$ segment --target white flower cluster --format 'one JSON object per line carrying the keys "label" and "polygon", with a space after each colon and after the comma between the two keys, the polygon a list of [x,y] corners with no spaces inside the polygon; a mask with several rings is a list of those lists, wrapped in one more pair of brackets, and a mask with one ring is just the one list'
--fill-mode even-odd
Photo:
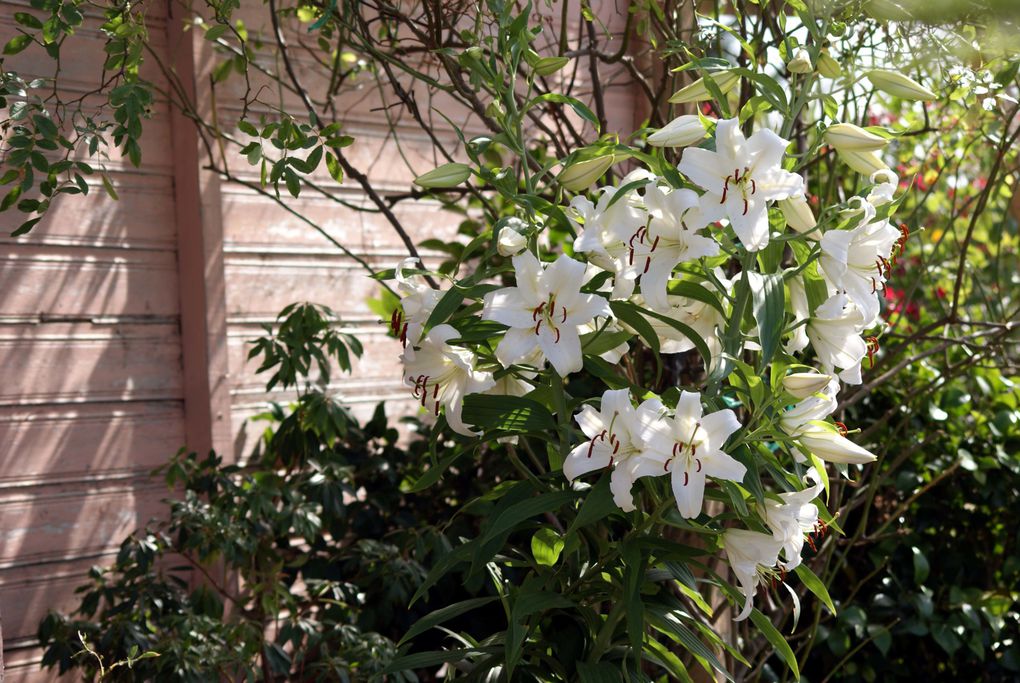
{"label": "white flower cluster", "polygon": [[[827,212],[824,231],[806,201],[804,178],[783,168],[788,141],[763,128],[746,138],[736,118],[716,122],[711,148],[686,148],[677,169],[686,182],[679,188],[645,170],[633,171],[616,187],[601,187],[593,200],[579,194],[565,210],[577,234],[572,251],[586,263],[564,254],[544,263],[528,247],[528,224],[515,218],[503,223],[498,236],[498,253],[512,259],[516,285],[486,292],[479,317],[506,327],[501,336],[486,343],[488,361],[457,341],[458,331],[447,323],[424,329],[442,294],[406,271],[417,263],[406,261],[396,270],[402,301],[392,323],[404,343],[405,379],[422,406],[438,415],[443,406],[449,427],[464,435],[478,435],[462,420],[463,397],[471,392],[522,395],[545,381],[557,382],[585,367],[584,335],[641,332],[614,316],[614,301],[636,308],[657,336],[660,353],[680,353],[697,345],[678,328],[692,330],[710,351],[709,372],[764,346],[767,330],[742,328],[741,313],[735,313],[738,287],[762,288],[766,276],[783,281],[787,318],[778,321],[787,355],[784,363],[761,372],[783,374],[775,411],[758,419],[773,421],[761,439],[750,435],[759,425],[744,424],[731,408],[706,413],[702,393],[683,390],[673,407],[649,391],[637,396],[629,389],[613,389],[585,404],[574,418],[586,440],[572,448],[562,467],[570,481],[592,471],[611,470],[611,495],[623,511],[636,509],[632,488],[638,478],[669,476],[679,515],[690,520],[702,514],[706,484],[713,479],[742,483],[747,467],[726,451],[755,440],[784,446],[795,462],[811,461],[804,490],[769,497],[757,512],[762,531],[727,529],[722,542],[746,599],[739,619],[749,615],[758,580],[798,566],[806,534],[819,528],[819,510],[812,502],[822,490],[821,461],[861,465],[876,457],[848,439],[844,425],[830,421],[840,383],[860,384],[862,360],[877,351],[877,339],[863,336],[879,322],[880,296],[895,253],[905,236],[884,217],[899,181],[888,169],[873,172],[867,193]],[[701,118],[687,116],[672,123],[648,140],[657,146],[686,146],[710,138]],[[777,268],[777,273],[760,273],[758,254],[776,240],[799,243],[807,257]],[[786,374],[809,345],[820,369]],[[778,234],[768,212],[773,203],[794,231]],[[599,354],[615,364],[629,348],[624,345]],[[735,329],[739,347],[725,352],[724,335],[732,340]],[[684,283],[695,285],[702,296],[685,296]],[[832,136],[855,137],[856,132],[835,129]]]}

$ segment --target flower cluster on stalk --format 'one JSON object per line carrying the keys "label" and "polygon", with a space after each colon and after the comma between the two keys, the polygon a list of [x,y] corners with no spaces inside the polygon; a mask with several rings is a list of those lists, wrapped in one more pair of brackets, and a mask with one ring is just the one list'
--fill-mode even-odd
{"label": "flower cluster on stalk", "polygon": [[[738,619],[747,617],[761,578],[780,578],[800,564],[803,546],[825,530],[816,501],[826,487],[825,462],[859,466],[876,458],[849,438],[846,426],[832,420],[841,384],[861,384],[863,366],[874,363],[883,289],[907,233],[889,221],[898,178],[886,168],[872,173],[862,194],[828,210],[819,222],[807,201],[806,184],[787,154],[789,142],[767,128],[745,136],[737,119],[712,120],[685,115],[648,139],[655,146],[688,146],[670,180],[642,168],[589,196],[578,193],[563,210],[576,234],[570,254],[541,254],[534,224],[515,218],[501,226],[497,252],[512,261],[512,285],[490,287],[466,317],[495,324],[493,338],[458,343],[457,321],[426,327],[443,293],[404,273],[414,264],[405,262],[395,271],[402,302],[391,323],[404,344],[404,378],[413,397],[432,413],[444,412],[450,428],[469,437],[480,435],[463,419],[463,398],[470,393],[523,395],[583,370],[586,356],[600,355],[615,363],[639,340],[665,354],[708,349],[703,390],[655,393],[642,387],[612,388],[597,396],[579,396],[573,420],[581,435],[562,463],[563,474],[572,483],[593,472],[608,471],[613,500],[622,511],[636,510],[635,491],[655,491],[638,480],[667,477],[679,518],[692,521],[704,516],[706,488],[723,481],[740,492],[758,447],[789,456],[790,477],[750,508],[757,512],[748,529],[725,528],[721,542],[745,598]],[[770,337],[781,341],[781,352],[756,370],[773,395],[751,412],[744,394],[726,391],[735,366],[764,349]],[[766,323],[782,330],[763,329],[754,306],[767,282],[781,284],[779,301],[786,315]],[[833,129],[830,138],[848,147],[867,137],[849,125]],[[622,333],[631,340],[613,349],[586,350],[601,335]],[[618,315],[617,302],[638,312],[638,318]]]}

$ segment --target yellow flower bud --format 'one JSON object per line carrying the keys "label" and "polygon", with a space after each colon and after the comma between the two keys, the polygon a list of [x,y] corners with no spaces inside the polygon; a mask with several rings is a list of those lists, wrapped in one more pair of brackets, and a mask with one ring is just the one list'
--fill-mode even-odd
{"label": "yellow flower bud", "polygon": [[699,115],[683,115],[672,120],[659,130],[647,137],[648,144],[658,147],[682,147],[698,143],[708,135]]}
{"label": "yellow flower bud", "polygon": [[[678,91],[669,98],[669,102],[676,104],[702,101],[712,99],[712,95],[706,86],[703,77],[699,79]],[[710,75],[722,94],[726,94],[736,86],[740,79],[739,75],[729,70],[715,72]]]}
{"label": "yellow flower bud", "polygon": [[838,123],[827,128],[823,135],[826,142],[839,151],[849,150],[854,151],[873,151],[881,149],[888,144],[888,140],[850,123]]}
{"label": "yellow flower bud", "polygon": [[797,232],[814,239],[820,239],[821,235],[816,229],[817,221],[810,207],[805,199],[801,197],[793,197],[776,202],[789,225]]}
{"label": "yellow flower bud", "polygon": [[608,155],[569,164],[560,172],[558,179],[561,185],[567,189],[575,192],[584,190],[597,181],[615,162],[614,156]]}
{"label": "yellow flower bud", "polygon": [[787,63],[787,68],[791,73],[802,74],[807,74],[812,72],[813,68],[809,53],[804,48],[799,48],[794,51],[793,57]]}
{"label": "yellow flower bud", "polygon": [[471,173],[471,168],[465,164],[452,162],[443,165],[435,169],[415,178],[413,182],[417,185],[424,188],[447,188],[456,186],[462,183],[470,177]]}
{"label": "yellow flower bud", "polygon": [[888,169],[888,165],[873,151],[856,151],[837,148],[837,152],[840,158],[855,171],[869,177],[877,171]]}
{"label": "yellow flower bud", "polygon": [[833,378],[832,375],[815,372],[804,372],[800,373],[793,373],[783,378],[782,382],[785,390],[797,399],[805,399],[826,388]]}
{"label": "yellow flower bud", "polygon": [[881,69],[875,69],[864,74],[877,89],[900,98],[910,100],[931,101],[937,99],[937,95],[922,85],[898,72]]}
{"label": "yellow flower bud", "polygon": [[819,56],[816,63],[817,70],[821,76],[832,79],[837,78],[842,74],[841,69],[838,63],[827,53],[823,51]]}
{"label": "yellow flower bud", "polygon": [[570,59],[566,57],[555,56],[539,58],[532,66],[535,72],[541,76],[548,76],[559,71],[569,63]]}

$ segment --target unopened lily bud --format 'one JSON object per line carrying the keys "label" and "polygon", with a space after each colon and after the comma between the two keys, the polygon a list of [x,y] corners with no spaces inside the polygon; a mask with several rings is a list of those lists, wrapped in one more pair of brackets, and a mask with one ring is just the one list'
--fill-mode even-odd
{"label": "unopened lily bud", "polygon": [[682,147],[698,143],[707,136],[707,132],[699,116],[695,115],[683,115],[674,119],[653,134],[648,136],[647,141],[650,145],[658,147]]}
{"label": "unopened lily bud", "polygon": [[937,95],[927,88],[906,76],[897,72],[883,69],[877,69],[868,71],[865,75],[877,89],[900,98],[909,100],[932,101],[937,99]]}
{"label": "unopened lily bud", "polygon": [[548,76],[559,71],[570,62],[570,58],[559,56],[542,57],[531,66],[537,74],[541,76]]}
{"label": "unopened lily bud", "polygon": [[615,162],[615,158],[611,155],[606,155],[583,161],[575,162],[567,165],[558,177],[560,184],[567,189],[575,192],[586,189],[598,180]]}
{"label": "unopened lily bud", "polygon": [[813,72],[813,66],[808,52],[803,48],[799,48],[794,51],[793,57],[787,63],[788,72],[800,74],[807,74]]}
{"label": "unopened lily bud", "polygon": [[[702,101],[712,99],[713,95],[708,89],[704,78],[700,78],[678,91],[669,98],[669,102],[676,104]],[[709,74],[721,93],[725,95],[736,86],[740,79],[739,75],[732,71],[726,70]]]}
{"label": "unopened lily bud", "polygon": [[840,152],[845,150],[856,151],[873,151],[881,149],[888,144],[888,140],[850,123],[837,123],[827,128],[823,134],[825,141]]}
{"label": "unopened lily bud", "polygon": [[819,74],[824,77],[833,79],[839,77],[842,73],[839,64],[828,53],[824,51],[820,53],[816,63],[816,67]]}
{"label": "unopened lily bud", "polygon": [[869,177],[877,171],[888,169],[888,165],[873,151],[856,151],[837,148],[838,155],[844,162],[854,170],[861,174]]}
{"label": "unopened lily bud", "polygon": [[415,178],[413,182],[417,185],[424,188],[447,188],[456,186],[462,183],[470,177],[471,173],[471,167],[461,163],[452,162],[443,165],[435,169]]}
{"label": "unopened lily bud", "polygon": [[800,373],[793,373],[783,378],[782,382],[785,390],[794,397],[800,399],[805,399],[821,391],[827,387],[833,378],[832,375],[815,372],[802,372]]}
{"label": "unopened lily bud", "polygon": [[806,200],[801,197],[792,197],[777,202],[779,207],[789,226],[797,232],[815,239],[820,239],[820,234],[816,228],[817,224],[816,218]]}
{"label": "unopened lily bud", "polygon": [[877,460],[875,455],[841,435],[834,425],[818,421],[809,423],[797,437],[800,444],[817,457],[828,462],[844,464],[863,464]]}
{"label": "unopened lily bud", "polygon": [[518,228],[518,223],[523,230],[526,227],[523,222],[516,219],[511,219],[500,229],[497,244],[497,250],[500,255],[506,257],[512,257],[522,252],[527,247],[527,238]]}

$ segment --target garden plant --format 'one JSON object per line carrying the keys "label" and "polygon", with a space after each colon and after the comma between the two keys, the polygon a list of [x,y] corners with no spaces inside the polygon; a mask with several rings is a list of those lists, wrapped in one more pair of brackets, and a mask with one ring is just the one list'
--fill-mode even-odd
{"label": "garden plant", "polygon": [[[295,390],[294,404],[272,406],[261,447],[240,466],[182,449],[161,472],[174,488],[167,517],[126,540],[114,565],[86,576],[77,614],[51,614],[39,627],[48,665],[110,680],[477,680],[567,681],[696,680],[1015,680],[1020,674],[1020,531],[1012,518],[1020,488],[1018,357],[1018,68],[1009,3],[777,2],[299,2],[268,1],[269,33],[250,32],[237,2],[192,3],[188,21],[219,58],[211,80],[245,79],[240,119],[206,118],[165,64],[166,90],[138,77],[140,63],[159,59],[145,44],[144,4],[106,6],[108,107],[96,112],[51,96],[52,86],[3,71],[5,209],[27,214],[17,233],[29,232],[58,195],[84,193],[114,148],[141,164],[138,141],[152,100],[163,97],[193,120],[209,153],[206,168],[288,207],[289,198],[315,192],[349,206],[334,184],[356,185],[407,247],[407,258],[380,269],[335,243],[379,283],[373,309],[404,350],[394,368],[421,409],[394,429],[382,407],[362,426],[326,387],[332,372],[350,370],[362,348],[324,305],[294,304],[250,348],[272,385]],[[345,152],[360,142],[347,134],[337,101],[370,87],[432,142],[434,161],[404,193],[382,192]],[[41,41],[55,60],[83,19],[77,4],[33,0],[5,54]],[[395,205],[437,199],[460,226],[454,240],[424,239],[396,216]],[[632,129],[610,129],[612,94],[624,87],[644,120]],[[228,163],[227,148],[262,174],[253,184]],[[281,93],[265,115],[264,81]]]}

